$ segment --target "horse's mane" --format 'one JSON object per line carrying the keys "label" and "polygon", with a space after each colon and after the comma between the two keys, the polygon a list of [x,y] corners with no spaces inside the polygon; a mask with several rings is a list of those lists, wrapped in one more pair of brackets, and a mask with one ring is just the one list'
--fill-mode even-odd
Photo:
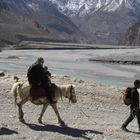
{"label": "horse's mane", "polygon": [[56,86],[62,88],[66,88],[66,89],[72,86],[73,87],[75,88],[75,85],[69,84],[65,84],[61,85],[59,84],[55,84]]}

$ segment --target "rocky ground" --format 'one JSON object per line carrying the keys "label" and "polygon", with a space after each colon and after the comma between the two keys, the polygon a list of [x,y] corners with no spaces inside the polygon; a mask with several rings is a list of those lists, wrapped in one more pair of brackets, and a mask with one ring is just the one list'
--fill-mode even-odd
{"label": "rocky ground", "polygon": [[[0,109],[1,113],[0,118],[0,140],[75,140],[135,140],[139,140],[140,136],[138,132],[138,127],[135,119],[128,127],[131,132],[125,132],[120,129],[121,125],[128,115],[129,113],[129,107],[125,106],[122,101],[121,96],[121,92],[123,88],[116,88],[118,87],[99,85],[100,84],[86,82],[79,79],[69,77],[65,76],[53,76],[52,81],[59,84],[65,84],[70,83],[76,85],[76,89],[75,87],[78,102],[76,104],[72,104],[66,99],[60,100],[58,103],[58,108],[61,116],[67,125],[67,127],[62,127],[58,125],[57,119],[51,107],[48,108],[43,117],[44,124],[39,124],[37,120],[42,107],[43,106],[37,106],[29,102],[25,104],[23,108],[25,115],[25,119],[26,123],[24,124],[18,121],[17,107],[14,106],[12,95],[10,92],[12,84],[14,83],[13,76],[15,75],[9,75],[5,74],[7,75],[0,77]],[[23,75],[18,75],[22,81],[26,80],[26,77]]]}

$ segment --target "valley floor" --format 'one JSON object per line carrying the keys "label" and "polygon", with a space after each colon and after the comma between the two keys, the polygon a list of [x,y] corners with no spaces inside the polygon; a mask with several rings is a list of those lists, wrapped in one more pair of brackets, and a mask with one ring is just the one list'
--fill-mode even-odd
{"label": "valley floor", "polygon": [[[102,140],[139,140],[140,136],[138,133],[138,127],[135,119],[131,124],[130,124],[128,128],[131,132],[125,132],[120,129],[123,122],[129,114],[129,108],[124,105],[121,98],[121,94],[122,88],[118,88],[113,86],[107,86],[96,84],[97,83],[86,82],[79,79],[73,78],[66,76],[59,76],[53,75],[52,81],[58,84],[66,84],[70,83],[76,85],[76,93],[78,101],[76,104],[70,104],[67,99],[60,100],[58,104],[58,108],[60,112],[62,118],[68,126],[64,128],[57,123],[57,119],[51,107],[49,107],[44,115],[43,120],[44,124],[39,124],[37,120],[42,107],[43,106],[36,106],[28,102],[23,108],[25,115],[26,125],[18,121],[17,106],[15,109],[12,96],[10,92],[11,87],[14,82],[13,79],[13,75],[7,75],[0,78],[0,108],[1,112],[0,119],[0,140],[23,140],[27,139],[34,140],[59,140],[57,139],[64,140]],[[25,75],[18,75],[22,81],[26,80]]]}

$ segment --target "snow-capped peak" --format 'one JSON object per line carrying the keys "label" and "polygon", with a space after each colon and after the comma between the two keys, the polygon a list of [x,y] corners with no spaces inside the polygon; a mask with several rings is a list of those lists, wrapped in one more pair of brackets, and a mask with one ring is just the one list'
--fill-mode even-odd
{"label": "snow-capped peak", "polygon": [[116,10],[122,5],[126,6],[125,7],[133,10],[134,9],[135,11],[135,7],[140,9],[140,0],[49,0],[53,3],[54,3],[63,14],[71,16],[77,14],[84,15],[88,13],[95,12],[99,10],[107,11],[108,12],[112,12]]}
{"label": "snow-capped peak", "polygon": [[39,11],[39,5],[35,3],[27,3],[27,6],[33,10],[35,11]]}

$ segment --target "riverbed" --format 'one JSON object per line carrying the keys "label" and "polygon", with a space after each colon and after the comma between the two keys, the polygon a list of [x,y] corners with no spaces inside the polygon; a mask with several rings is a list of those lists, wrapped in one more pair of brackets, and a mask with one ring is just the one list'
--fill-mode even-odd
{"label": "riverbed", "polygon": [[38,57],[44,57],[45,61],[45,65],[47,65],[49,69],[53,76],[53,74],[70,76],[72,77],[79,78],[82,80],[96,82],[100,84],[103,84],[117,86],[131,86],[134,80],[136,79],[140,79],[140,66],[138,65],[129,65],[119,64],[105,63],[93,61],[89,61],[89,59],[94,57],[98,58],[102,57],[111,56],[115,55],[119,57],[121,53],[127,54],[131,54],[135,56],[140,50],[140,49],[95,49],[81,50],[83,49],[77,50],[71,50],[67,49],[69,50],[5,50],[1,52],[0,53],[0,70],[6,72],[6,73],[19,74],[26,74],[27,72],[28,67],[34,62],[35,62]]}

